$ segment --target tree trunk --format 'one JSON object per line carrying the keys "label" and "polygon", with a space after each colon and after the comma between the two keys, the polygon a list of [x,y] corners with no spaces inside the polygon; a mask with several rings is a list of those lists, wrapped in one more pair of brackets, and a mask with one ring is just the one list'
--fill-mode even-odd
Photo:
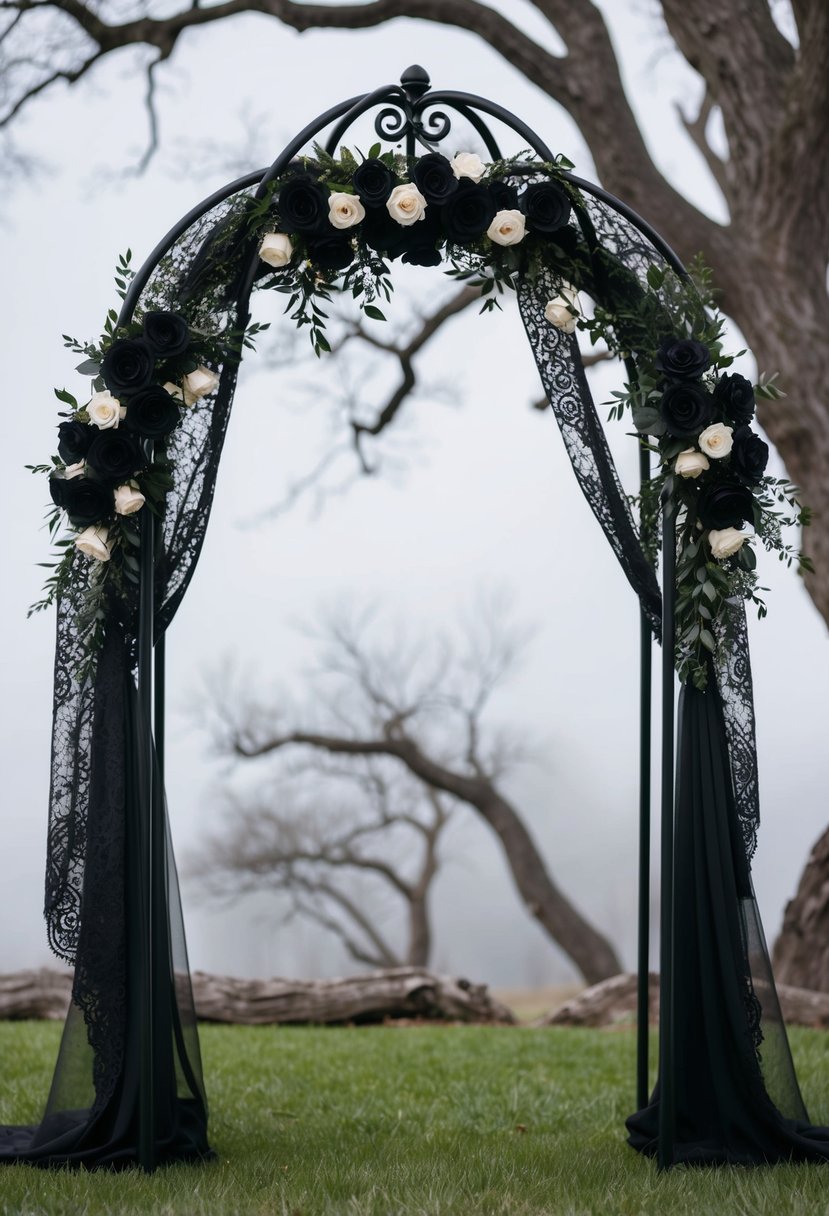
{"label": "tree trunk", "polygon": [[783,982],[829,993],[829,829],[827,829],[814,846],[800,880],[795,897],[787,904],[782,929],[774,947],[773,960],[775,975]]}
{"label": "tree trunk", "polygon": [[[459,978],[435,975],[421,968],[405,967],[372,972],[347,978],[315,981],[283,980],[244,980],[195,972],[192,977],[193,994],[197,1016],[200,1020],[238,1024],[323,1024],[379,1022],[387,1019],[418,1018],[476,1023],[513,1024],[516,1019],[512,1012],[490,996],[487,986]],[[68,1007],[72,986],[72,972],[43,969],[0,976],[0,1019],[63,1018]]]}
{"label": "tree trunk", "polygon": [[[637,1000],[637,976],[630,974],[621,974],[587,989],[559,1008],[536,1022],[536,1026],[566,1025],[588,1027],[614,1026],[635,1019]],[[779,984],[777,990],[784,1021],[790,1025],[800,1025],[825,1029],[829,1026],[829,995],[797,987]],[[659,976],[651,972],[649,976],[649,1021],[654,1025],[659,1019]],[[762,1003],[763,993],[757,988],[757,993]]]}

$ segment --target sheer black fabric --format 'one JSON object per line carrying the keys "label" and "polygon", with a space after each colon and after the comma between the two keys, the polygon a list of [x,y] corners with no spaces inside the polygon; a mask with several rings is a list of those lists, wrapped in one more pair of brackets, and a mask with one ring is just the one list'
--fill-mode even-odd
{"label": "sheer black fabric", "polygon": [[[139,1068],[142,1003],[141,933],[146,914],[146,889],[136,838],[137,806],[144,793],[147,769],[142,762],[143,733],[124,632],[121,628],[109,630],[97,666],[92,734],[95,744],[91,757],[88,840],[73,992],[44,1119],[37,1126],[0,1128],[0,1161],[16,1160],[41,1165],[71,1164],[94,1166],[128,1164],[136,1161],[138,1141]],[[176,877],[161,783],[154,782],[153,812],[157,827],[156,879],[152,888],[155,927],[152,1012],[158,1065],[154,1090],[157,1162],[207,1156],[210,1152],[206,1136],[207,1114]]]}
{"label": "sheer black fabric", "polygon": [[[796,1079],[769,964],[751,881],[742,828],[734,801],[722,703],[714,680],[704,692],[687,685],[681,692],[676,816],[674,1033],[677,1047],[674,1079],[677,1116],[675,1162],[756,1164],[793,1160],[829,1160],[829,1129],[810,1126]],[[631,1146],[652,1156],[656,1151],[659,1102],[658,1084],[649,1106],[627,1119]]]}

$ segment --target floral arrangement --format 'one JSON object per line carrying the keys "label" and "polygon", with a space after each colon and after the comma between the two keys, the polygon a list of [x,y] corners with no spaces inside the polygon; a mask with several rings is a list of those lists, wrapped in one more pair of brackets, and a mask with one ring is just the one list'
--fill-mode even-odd
{"label": "floral arrangement", "polygon": [[[772,378],[754,386],[741,375],[725,371],[735,360],[721,349],[722,318],[714,310],[707,274],[699,266],[692,281],[652,264],[645,286],[601,251],[586,252],[583,231],[587,216],[579,191],[562,174],[570,163],[530,164],[524,156],[486,165],[474,152],[410,158],[374,147],[364,159],[343,148],[337,160],[321,150],[295,163],[225,229],[208,262],[208,271],[180,313],[150,312],[123,328],[110,311],[102,340],[87,346],[65,337],[68,347],[86,356],[78,371],[92,377],[92,397],[82,406],[63,389],[56,396],[71,408],[59,426],[57,457],[32,471],[49,473],[52,502],[49,527],[54,538],[64,511],[73,531],[57,543],[65,550],[35,610],[46,607],[67,585],[76,548],[106,569],[91,581],[83,625],[95,645],[105,618],[104,591],[137,582],[139,535],[134,517],[143,507],[160,513],[171,479],[165,444],[186,409],[213,393],[219,381],[213,368],[265,326],[254,325],[244,334],[207,337],[188,320],[228,274],[229,259],[240,249],[258,251],[257,287],[288,294],[286,309],[299,328],[307,325],[315,354],[329,350],[323,306],[335,291],[349,294],[373,320],[386,320],[375,300],[391,296],[390,260],[421,266],[450,265],[448,273],[479,286],[483,311],[500,306],[498,296],[524,276],[551,270],[559,288],[544,312],[550,324],[570,334],[579,328],[620,356],[635,352],[636,379],[614,395],[611,418],[631,413],[636,432],[659,457],[660,469],[638,500],[643,536],[654,560],[660,495],[670,498],[678,528],[677,664],[680,677],[702,687],[734,597],[750,599],[764,615],[748,528],[782,559],[809,569],[809,560],[783,541],[784,527],[809,522],[790,483],[765,477],[768,446],[751,428],[757,396],[782,397]],[[603,276],[621,275],[621,290],[595,293],[595,262],[603,257]],[[122,297],[131,273],[128,254],[119,264],[116,281]],[[579,305],[579,290],[592,291],[598,302],[589,316]]]}

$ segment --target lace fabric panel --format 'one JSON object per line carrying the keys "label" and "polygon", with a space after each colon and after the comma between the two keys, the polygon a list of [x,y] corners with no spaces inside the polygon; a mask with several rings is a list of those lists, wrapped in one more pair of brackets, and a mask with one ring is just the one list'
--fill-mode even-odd
{"label": "lace fabric panel", "polygon": [[[77,677],[84,658],[82,626],[77,618],[96,567],[78,553],[73,564],[70,590],[58,602],[53,712],[52,767],[47,854],[45,913],[49,943],[56,956],[75,963],[81,922],[90,792],[90,775],[99,655],[93,658],[82,680]],[[182,422],[171,440],[169,453],[176,461],[175,485],[168,494],[156,578],[157,635],[170,623],[194,572],[207,527],[220,456],[236,383],[237,364],[229,362],[215,369],[221,378],[215,393],[182,412]],[[209,212],[188,229],[153,274],[139,301],[138,314],[149,309],[176,309],[194,268],[213,234],[248,203],[248,192],[241,192]],[[228,282],[237,277],[249,247],[241,246],[227,256],[227,273],[207,295],[193,323],[210,331],[245,325],[246,305],[229,294]],[[128,644],[127,662],[134,663],[138,608],[134,602],[112,606],[113,628],[120,628]]]}
{"label": "lace fabric panel", "polygon": [[661,634],[661,598],[655,574],[641,547],[630,507],[621,485],[585,375],[575,334],[569,335],[546,320],[544,312],[547,301],[558,293],[560,285],[549,271],[534,280],[523,278],[518,287],[519,309],[543,385],[559,427],[579,485],[633,588],[655,635]]}
{"label": "lace fabric panel", "polygon": [[743,837],[747,860],[751,860],[756,849],[760,817],[753,688],[745,604],[741,601],[731,604],[727,620],[715,629],[717,644],[716,680],[722,697],[736,807]]}

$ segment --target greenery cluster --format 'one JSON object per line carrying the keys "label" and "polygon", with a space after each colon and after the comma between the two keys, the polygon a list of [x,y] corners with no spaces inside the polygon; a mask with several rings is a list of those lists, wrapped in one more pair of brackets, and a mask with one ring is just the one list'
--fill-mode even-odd
{"label": "greenery cluster", "polygon": [[[201,1033],[211,1111],[210,1138],[218,1156],[212,1163],[168,1166],[149,1176],[136,1170],[43,1170],[21,1165],[4,1166],[1,1216],[159,1216],[602,1216],[798,1216],[827,1210],[825,1169],[815,1164],[677,1169],[662,1174],[625,1144],[624,1118],[634,1109],[634,1031],[439,1026],[340,1028],[202,1026]],[[33,1122],[41,1116],[61,1029],[56,1023],[0,1023],[0,1050],[6,1063],[0,1118],[4,1123]],[[808,1108],[820,1122],[829,1108],[825,1031],[793,1029],[790,1039]]]}

